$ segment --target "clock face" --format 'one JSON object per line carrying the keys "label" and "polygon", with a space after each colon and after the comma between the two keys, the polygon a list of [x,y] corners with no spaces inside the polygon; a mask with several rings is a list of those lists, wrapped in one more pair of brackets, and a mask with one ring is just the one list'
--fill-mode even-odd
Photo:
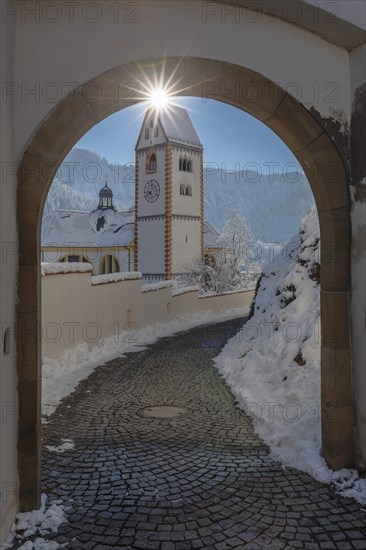
{"label": "clock face", "polygon": [[155,180],[149,180],[146,184],[144,190],[144,196],[147,202],[151,203],[155,202],[158,198],[160,194],[160,188],[159,183]]}

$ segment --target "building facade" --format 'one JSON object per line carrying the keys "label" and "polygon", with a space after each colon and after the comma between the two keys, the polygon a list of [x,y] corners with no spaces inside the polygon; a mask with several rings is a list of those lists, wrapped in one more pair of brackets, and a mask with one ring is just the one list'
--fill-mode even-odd
{"label": "building facade", "polygon": [[203,173],[203,148],[186,110],[174,106],[161,110],[149,109],[146,114],[136,146],[136,197],[135,206],[136,210],[135,229],[136,243],[135,270],[142,272],[144,279],[151,280],[169,279],[173,276],[189,270],[195,259],[202,259],[204,252]]}

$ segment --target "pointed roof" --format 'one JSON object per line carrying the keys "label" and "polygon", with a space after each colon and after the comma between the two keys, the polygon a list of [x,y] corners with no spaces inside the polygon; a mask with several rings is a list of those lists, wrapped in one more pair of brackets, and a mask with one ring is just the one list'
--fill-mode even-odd
{"label": "pointed roof", "polygon": [[202,145],[191,120],[187,111],[179,107],[173,106],[170,108],[166,109],[159,113],[158,117],[166,135],[168,140],[189,145],[202,148]]}
{"label": "pointed roof", "polygon": [[147,109],[137,142],[136,149],[138,148],[142,136],[143,130],[146,126],[147,120],[152,116],[154,116],[155,122],[157,120],[161,127],[167,141],[192,147],[203,149],[202,145],[188,113],[186,109],[172,105],[171,105],[166,108],[158,112],[157,112],[152,108]]}

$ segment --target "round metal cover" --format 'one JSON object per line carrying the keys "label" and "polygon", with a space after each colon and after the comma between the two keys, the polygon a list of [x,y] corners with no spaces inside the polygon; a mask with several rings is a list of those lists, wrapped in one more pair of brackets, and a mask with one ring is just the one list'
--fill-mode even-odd
{"label": "round metal cover", "polygon": [[159,405],[155,406],[151,406],[138,410],[137,413],[140,416],[144,418],[161,419],[167,419],[178,418],[189,412],[189,409],[172,405]]}

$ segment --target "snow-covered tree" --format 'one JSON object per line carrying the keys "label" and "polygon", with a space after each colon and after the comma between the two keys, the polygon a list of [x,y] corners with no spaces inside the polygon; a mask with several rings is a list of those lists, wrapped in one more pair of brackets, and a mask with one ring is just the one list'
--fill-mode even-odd
{"label": "snow-covered tree", "polygon": [[199,285],[204,293],[210,292],[217,293],[253,287],[261,271],[261,265],[257,258],[257,251],[251,231],[243,216],[236,209],[230,209],[226,215],[226,223],[218,241],[218,249],[206,255],[204,261],[197,259],[187,267],[187,271],[178,277],[178,284],[189,285]]}

